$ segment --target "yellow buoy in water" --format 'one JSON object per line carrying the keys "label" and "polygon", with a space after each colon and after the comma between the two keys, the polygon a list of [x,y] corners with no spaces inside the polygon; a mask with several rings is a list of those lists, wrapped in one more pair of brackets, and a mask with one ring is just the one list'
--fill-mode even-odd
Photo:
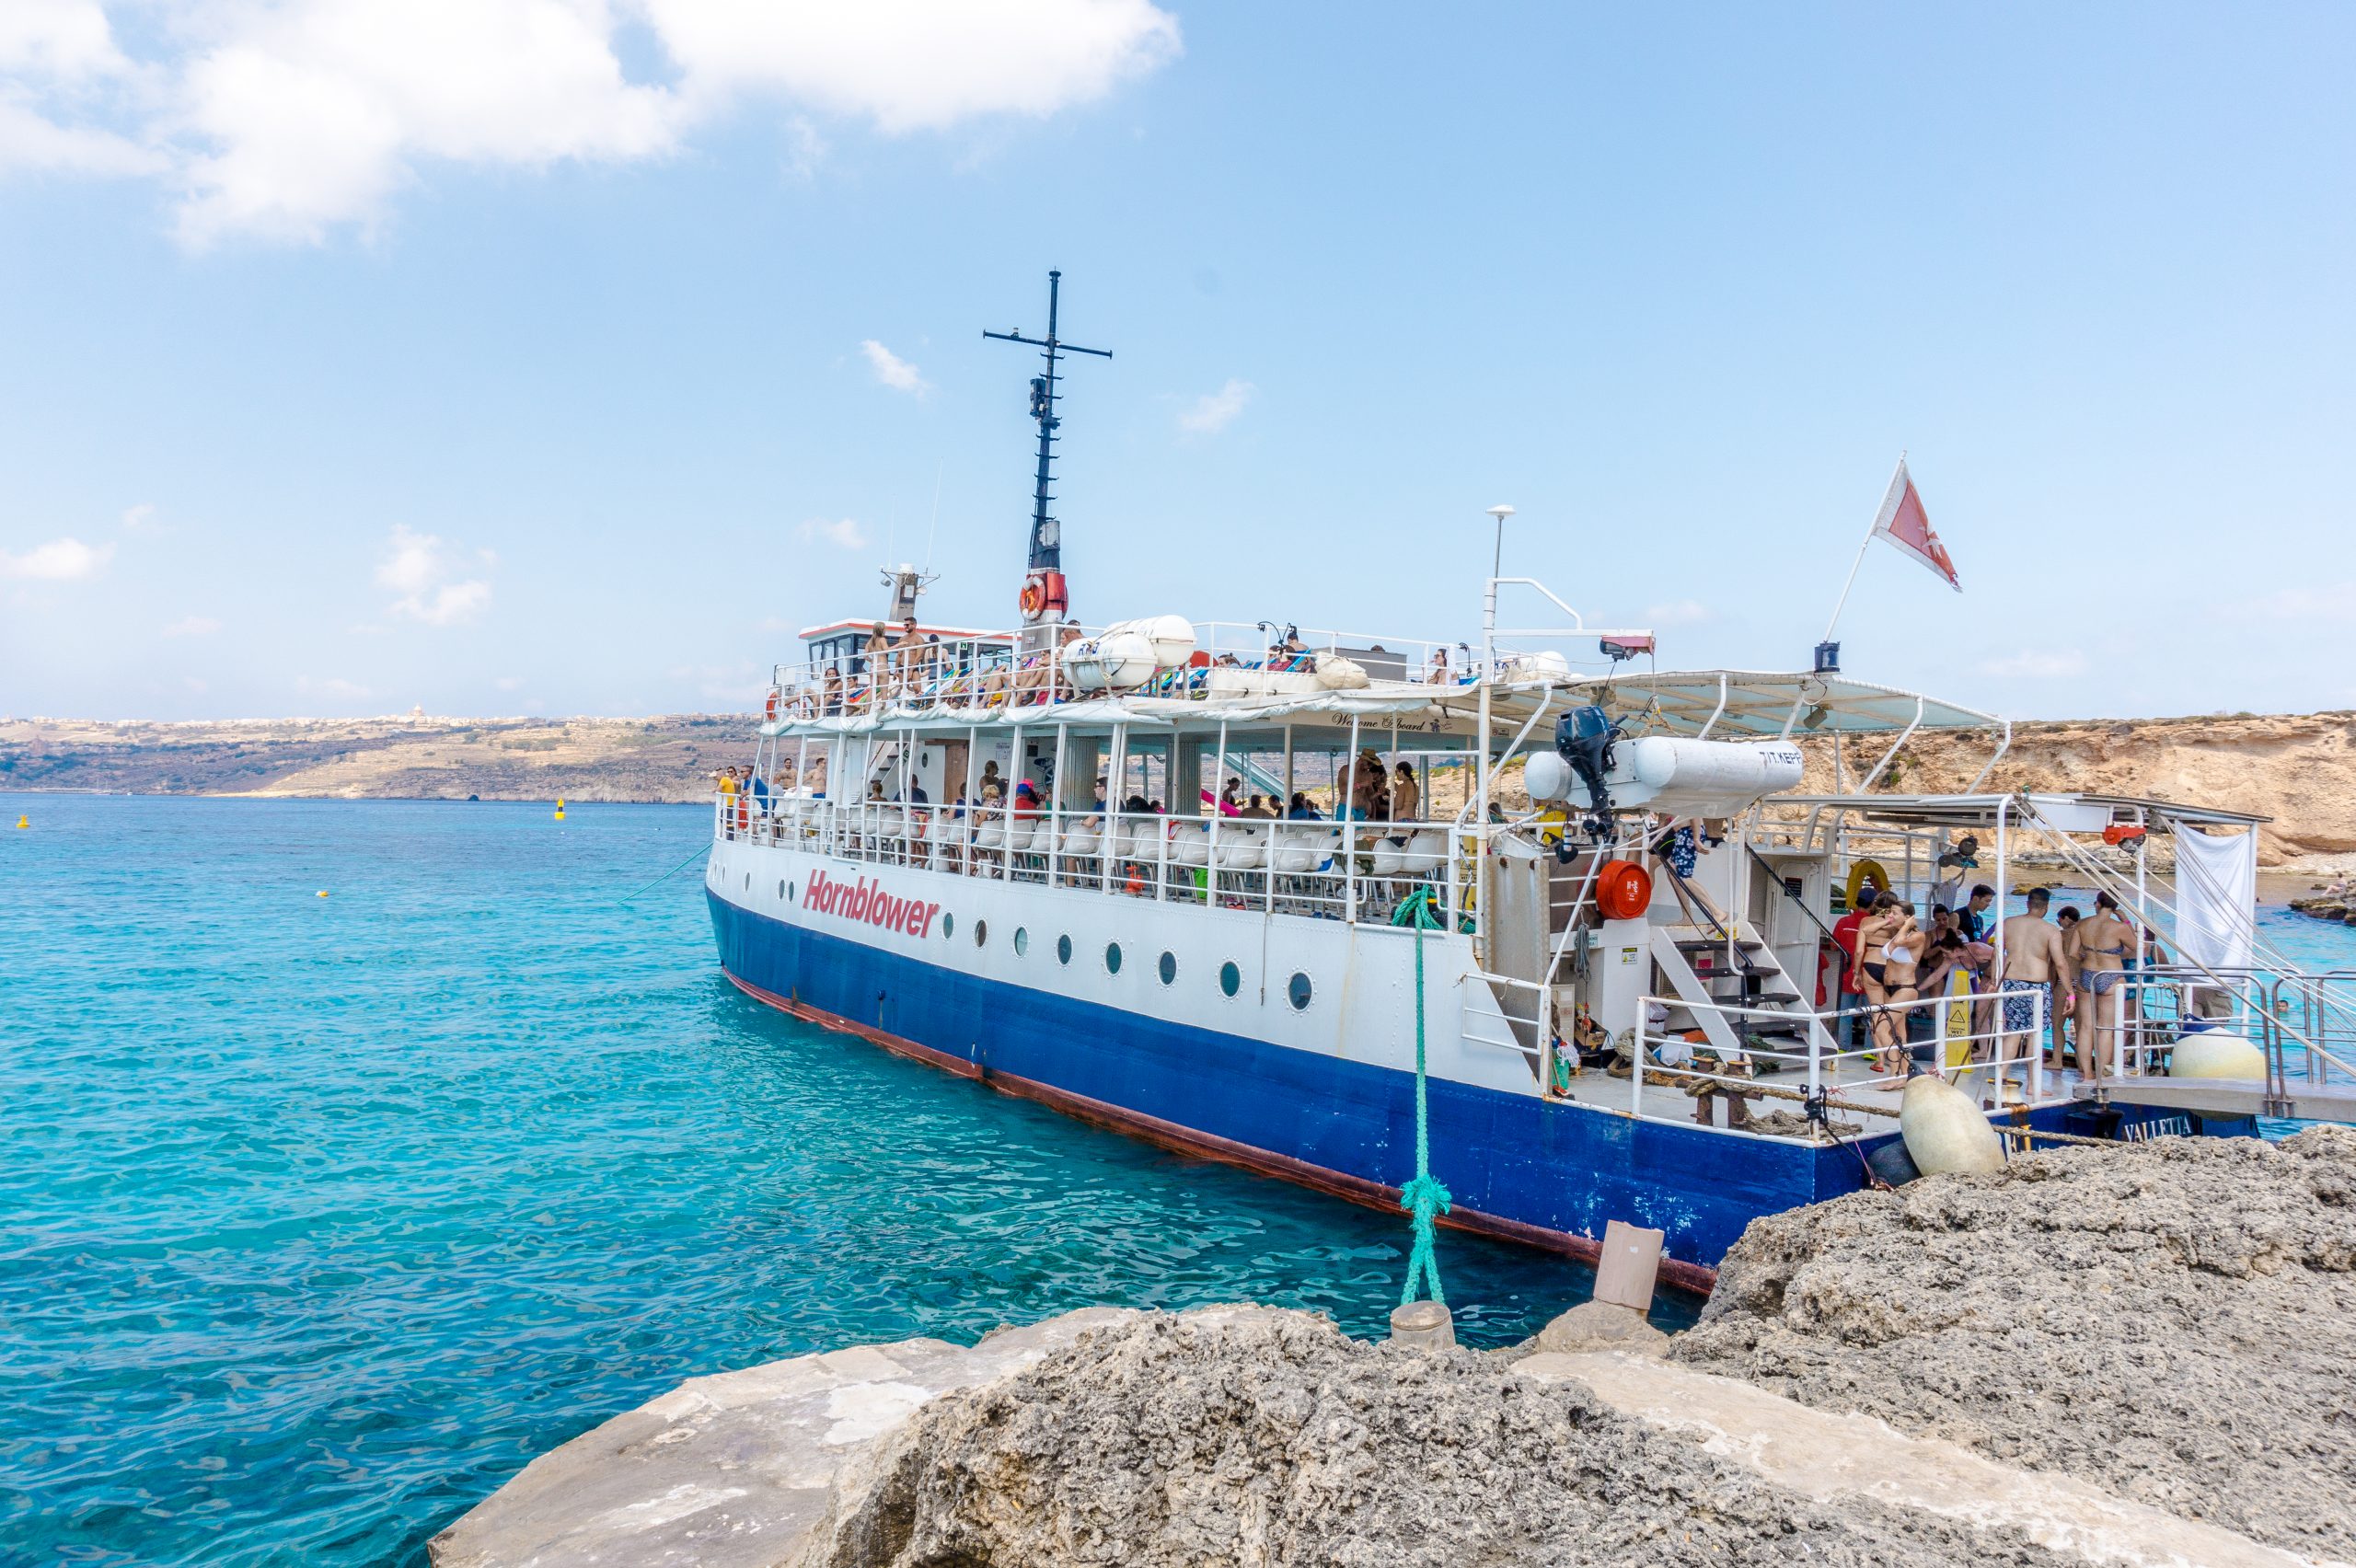
{"label": "yellow buoy in water", "polygon": [[2207,1031],[2185,1035],[2172,1049],[2167,1076],[2177,1078],[2265,1079],[2269,1075],[2264,1052],[2241,1034],[2219,1031]]}
{"label": "yellow buoy in water", "polygon": [[29,829],[29,815],[20,814],[20,819],[17,825],[18,829]]}
{"label": "yellow buoy in water", "polygon": [[318,897],[323,899],[329,897],[329,893],[325,890],[319,890],[317,894]]}
{"label": "yellow buoy in water", "polygon": [[1901,1099],[1900,1126],[1907,1152],[1923,1176],[1958,1171],[1986,1172],[1997,1170],[2004,1163],[2001,1139],[1979,1105],[1936,1073],[1917,1075],[1906,1083]]}

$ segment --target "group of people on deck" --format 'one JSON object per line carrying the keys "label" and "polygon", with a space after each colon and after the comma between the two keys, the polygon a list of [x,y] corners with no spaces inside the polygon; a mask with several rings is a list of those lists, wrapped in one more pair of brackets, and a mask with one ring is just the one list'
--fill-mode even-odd
{"label": "group of people on deck", "polygon": [[[1900,1072],[1915,1038],[1970,1039],[1970,1059],[2004,1066],[2046,1050],[2046,1030],[2051,1030],[2048,1067],[2058,1074],[2069,1064],[2073,1041],[2078,1071],[2090,1081],[2104,1077],[2131,1012],[2125,983],[2140,963],[2162,962],[2157,938],[2124,917],[2113,894],[2098,892],[2090,916],[2067,906],[2053,915],[2049,889],[2030,890],[2024,911],[1995,925],[1993,887],[1980,882],[1964,890],[1962,870],[1973,865],[1974,840],[1966,837],[1940,866],[1955,871],[1933,888],[1930,926],[1922,925],[1916,906],[1866,877],[1854,907],[1832,929],[1842,974],[1839,1007],[1854,1046],[1861,1028],[1869,1041],[1876,1072]],[[1943,996],[1955,998],[1945,1008],[1905,1005]],[[1996,974],[2000,938],[2004,971]]]}

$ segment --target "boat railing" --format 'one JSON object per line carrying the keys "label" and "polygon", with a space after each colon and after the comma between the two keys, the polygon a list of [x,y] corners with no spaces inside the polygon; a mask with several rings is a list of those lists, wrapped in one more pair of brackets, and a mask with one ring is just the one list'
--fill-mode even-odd
{"label": "boat railing", "polygon": [[[1697,1113],[1675,1113],[1661,1090],[1680,1090],[1698,1103],[1695,1086],[1708,1085],[1703,1092],[1789,1101],[1788,1109],[1822,1124],[1842,1139],[1895,1130],[1896,1096],[1915,1066],[1940,1071],[1992,1110],[2005,1103],[2005,1084],[2017,1068],[2025,1104],[2043,1104],[2051,1096],[2044,1043],[2047,1016],[2044,997],[2032,995],[2034,1023],[2026,1031],[2005,1031],[1998,993],[1991,991],[1807,1011],[1739,1003],[1705,1003],[1666,995],[1646,997],[1633,1041],[1636,1059],[1629,1075],[1625,1111],[1636,1118],[1681,1122],[1697,1119]],[[1744,1044],[1730,1056],[1722,1048],[1688,1037],[1706,1031],[1652,1021],[1655,1011],[1715,1014]],[[1747,1026],[1786,1027],[1804,1020],[1815,1026],[1780,1045]],[[1931,1019],[1926,1037],[1915,1038],[1907,1021],[1920,1012]],[[1877,1020],[1887,1022],[1895,1032],[1888,1041],[1874,1038]],[[1729,1130],[1768,1136],[1793,1135],[1752,1130],[1730,1121]],[[2026,1034],[2021,1054],[2007,1055],[2011,1043]],[[1836,1118],[1858,1130],[1843,1133],[1829,1125]],[[1864,1125],[1859,1117],[1889,1118],[1880,1126]],[[1969,1007],[1958,1029],[1953,1009]],[[1847,1043],[1854,1032],[1864,1032],[1865,1044]]]}
{"label": "boat railing", "polygon": [[[846,662],[812,660],[774,665],[765,718],[778,721],[991,711],[1052,706],[1106,695],[1066,665],[1069,649],[1065,640],[1025,651],[1015,634],[991,634],[884,650]],[[1195,648],[1185,663],[1160,669],[1149,679],[1114,695],[1201,701],[1317,689],[1321,668],[1330,672],[1338,658],[1355,663],[1368,682],[1455,686],[1476,674],[1463,644],[1329,631],[1300,633],[1296,646],[1285,638],[1288,628],[1245,623],[1195,622]],[[1091,640],[1104,629],[1068,624],[1061,629]],[[1505,679],[1522,674],[1519,664],[1502,660],[1496,673]]]}
{"label": "boat railing", "polygon": [[1440,823],[1172,815],[1155,813],[1019,811],[994,805],[965,807],[877,801],[841,805],[813,795],[720,796],[717,836],[791,847],[843,859],[1138,898],[1371,924],[1390,924],[1410,899],[1427,898],[1431,918],[1441,929],[1454,929],[1463,916],[1472,840],[1461,836],[1452,854],[1449,826]]}

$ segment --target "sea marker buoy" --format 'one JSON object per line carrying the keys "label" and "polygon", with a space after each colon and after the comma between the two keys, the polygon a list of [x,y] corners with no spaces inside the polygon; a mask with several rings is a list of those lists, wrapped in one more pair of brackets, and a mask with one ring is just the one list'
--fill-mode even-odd
{"label": "sea marker buoy", "polygon": [[18,829],[29,829],[29,815],[20,815],[20,819],[17,825]]}
{"label": "sea marker buoy", "polygon": [[2002,1140],[1981,1109],[1937,1073],[1924,1073],[1908,1079],[1901,1096],[1900,1125],[1906,1150],[1920,1172],[1926,1176],[1960,1171],[1992,1173],[2003,1166]]}
{"label": "sea marker buoy", "polygon": [[323,899],[329,897],[329,893],[325,890],[321,890],[317,893],[317,897]]}
{"label": "sea marker buoy", "polygon": [[2269,1077],[2266,1055],[2244,1035],[2222,1031],[2208,1031],[2184,1035],[2172,1049],[2167,1075],[2173,1078],[2217,1078],[2262,1080]]}

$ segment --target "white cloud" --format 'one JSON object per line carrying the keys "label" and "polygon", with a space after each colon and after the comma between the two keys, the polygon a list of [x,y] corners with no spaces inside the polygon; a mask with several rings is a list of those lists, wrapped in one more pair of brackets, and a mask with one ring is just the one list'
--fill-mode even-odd
{"label": "white cloud", "polygon": [[491,595],[491,584],[482,579],[460,577],[462,552],[434,536],[418,533],[405,526],[395,527],[388,550],[375,570],[375,582],[395,594],[387,613],[439,627],[472,618],[489,605]]}
{"label": "white cloud", "polygon": [[153,503],[143,502],[129,507],[121,513],[121,522],[126,531],[140,532],[157,525],[159,509]]}
{"label": "white cloud", "polygon": [[0,549],[0,578],[58,582],[85,580],[99,574],[114,553],[115,547],[111,542],[94,547],[71,537],[61,537],[17,555]]}
{"label": "white cloud", "polygon": [[298,677],[295,684],[298,691],[307,695],[323,696],[344,701],[354,701],[371,696],[369,688],[339,677],[318,678]]}
{"label": "white cloud", "polygon": [[826,520],[814,518],[803,521],[800,528],[801,536],[806,540],[821,540],[846,550],[855,550],[864,547],[869,541],[861,525],[853,519]]}
{"label": "white cloud", "polygon": [[930,385],[913,363],[901,359],[878,340],[871,339],[862,340],[860,347],[878,381],[889,387],[921,397],[930,390]]}
{"label": "white cloud", "polygon": [[195,637],[210,635],[221,630],[221,622],[209,617],[191,615],[163,628],[160,634],[167,638]]}
{"label": "white cloud", "polygon": [[2044,679],[2068,678],[2086,674],[2090,663],[2083,652],[2074,649],[2040,650],[2029,649],[2010,655],[1983,661],[1979,667],[1981,673],[1992,676]]}
{"label": "white cloud", "polygon": [[641,0],[646,16],[684,74],[683,91],[692,98],[739,93],[774,93],[821,112],[870,121],[889,134],[945,128],[976,118],[1003,114],[1038,118],[1096,98],[1175,58],[1181,48],[1177,19],[1145,0],[865,0],[856,5],[766,0]]}
{"label": "white cloud", "polygon": [[[0,165],[87,175],[154,173],[178,196],[177,231],[193,248],[236,234],[315,244],[341,227],[375,228],[393,194],[442,165],[540,169],[562,162],[635,163],[671,155],[695,131],[747,101],[774,100],[782,111],[791,169],[814,167],[826,144],[815,118],[864,121],[888,136],[942,130],[990,117],[1042,117],[1094,99],[1177,57],[1178,22],[1147,0],[144,0],[136,60],[119,50],[99,0],[0,0]],[[662,56],[655,80],[633,80],[622,65],[616,35],[642,28]]]}
{"label": "white cloud", "polygon": [[0,170],[97,177],[132,176],[162,172],[168,161],[160,154],[113,133],[100,129],[60,124],[5,92],[6,82],[0,80]]}
{"label": "white cloud", "polygon": [[0,71],[74,80],[127,71],[128,63],[114,44],[110,28],[100,0],[10,0],[0,10]]}
{"label": "white cloud", "polygon": [[1256,392],[1253,384],[1238,379],[1229,379],[1218,392],[1205,395],[1179,415],[1177,422],[1182,430],[1194,434],[1216,434],[1227,428],[1241,413]]}
{"label": "white cloud", "polygon": [[1663,628],[1705,623],[1715,618],[1715,612],[1696,600],[1687,598],[1646,606],[1643,616],[1643,624],[1649,628]]}
{"label": "white cloud", "polygon": [[524,683],[521,677],[509,675],[497,677],[493,684],[498,690],[503,693],[511,693],[521,688]]}
{"label": "white cloud", "polygon": [[2235,606],[2234,619],[2251,617],[2265,620],[2346,619],[2356,616],[2356,582],[2320,586],[2286,588],[2256,600]]}
{"label": "white cloud", "polygon": [[0,6],[0,169],[98,177],[163,172],[169,160],[156,149],[103,124],[66,124],[65,120],[87,120],[92,111],[126,96],[120,90],[135,72],[118,49],[100,0],[7,0]]}

